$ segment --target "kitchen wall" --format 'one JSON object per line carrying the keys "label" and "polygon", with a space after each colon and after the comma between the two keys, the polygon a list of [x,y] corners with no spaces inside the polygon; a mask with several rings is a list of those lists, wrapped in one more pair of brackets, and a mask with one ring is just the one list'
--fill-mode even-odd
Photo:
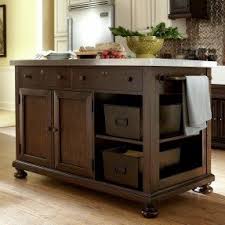
{"label": "kitchen wall", "polygon": [[43,49],[53,49],[54,45],[53,28],[54,30],[54,0],[0,0],[0,4],[6,4],[7,16],[7,58],[0,58],[0,109],[14,110],[15,106],[15,81],[14,68],[9,66],[9,61],[13,59],[33,58],[35,54],[39,51]]}
{"label": "kitchen wall", "polygon": [[181,41],[167,41],[162,53],[169,52],[167,53],[172,53],[173,56],[177,54],[181,48],[187,49],[204,48],[213,48],[217,50],[218,60],[219,64],[223,64],[225,57],[225,4],[225,0],[210,0],[210,20],[205,20],[187,19],[187,29],[188,39]]}

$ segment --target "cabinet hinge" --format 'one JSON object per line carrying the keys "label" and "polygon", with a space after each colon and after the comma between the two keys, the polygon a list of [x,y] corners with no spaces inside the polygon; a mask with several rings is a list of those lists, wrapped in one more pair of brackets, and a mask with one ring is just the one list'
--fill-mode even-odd
{"label": "cabinet hinge", "polygon": [[96,170],[95,169],[95,162],[93,158],[92,163],[92,171]]}

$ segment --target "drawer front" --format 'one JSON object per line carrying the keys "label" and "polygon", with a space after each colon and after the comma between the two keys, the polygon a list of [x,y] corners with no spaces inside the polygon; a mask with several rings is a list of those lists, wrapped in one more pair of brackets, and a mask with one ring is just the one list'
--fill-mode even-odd
{"label": "drawer front", "polygon": [[76,89],[92,89],[104,90],[127,91],[142,91],[142,70],[129,68],[105,68],[97,69],[89,68],[87,69],[73,69],[72,72],[73,79],[72,83],[72,87]]}
{"label": "drawer front", "polygon": [[25,88],[33,87],[44,88],[51,88],[49,87],[56,88],[61,88],[66,89],[71,88],[71,75],[69,71],[66,67],[21,67],[19,73],[19,81],[20,87]]}

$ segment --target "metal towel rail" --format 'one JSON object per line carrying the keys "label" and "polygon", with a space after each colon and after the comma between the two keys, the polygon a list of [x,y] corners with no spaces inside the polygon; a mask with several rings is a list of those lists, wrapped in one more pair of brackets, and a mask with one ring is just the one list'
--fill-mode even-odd
{"label": "metal towel rail", "polygon": [[186,77],[184,76],[176,76],[164,75],[160,75],[159,78],[160,81],[185,81],[186,79]]}

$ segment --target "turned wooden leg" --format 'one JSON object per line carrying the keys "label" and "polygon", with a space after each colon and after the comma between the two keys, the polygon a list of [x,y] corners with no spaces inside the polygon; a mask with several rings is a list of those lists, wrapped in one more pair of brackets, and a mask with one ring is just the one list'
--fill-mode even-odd
{"label": "turned wooden leg", "polygon": [[149,205],[147,205],[143,210],[142,208],[141,214],[144,216],[142,217],[149,218],[155,218],[157,217],[159,213],[157,209],[151,204]]}
{"label": "turned wooden leg", "polygon": [[15,169],[18,171],[16,172],[15,172],[14,176],[18,179],[25,179],[27,177],[27,173],[23,170],[19,169]]}
{"label": "turned wooden leg", "polygon": [[209,185],[211,184],[207,184],[205,185],[204,185],[195,189],[193,189],[194,192],[204,194],[209,194],[213,192],[213,188]]}

